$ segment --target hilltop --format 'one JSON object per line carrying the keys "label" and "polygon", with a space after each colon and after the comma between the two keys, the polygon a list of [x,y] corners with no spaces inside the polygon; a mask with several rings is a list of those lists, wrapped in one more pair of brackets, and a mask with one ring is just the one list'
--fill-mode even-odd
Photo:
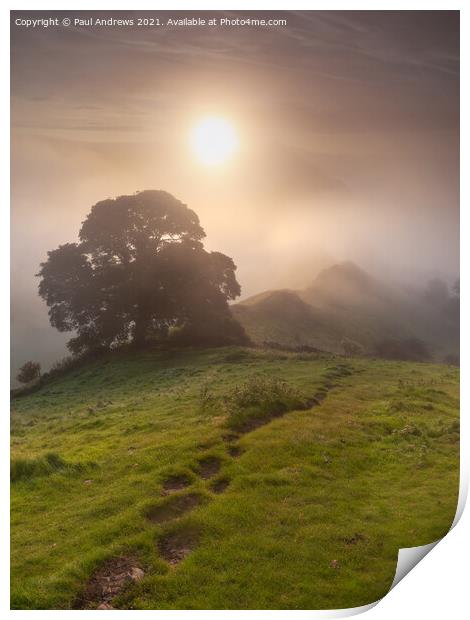
{"label": "hilltop", "polygon": [[354,341],[365,354],[375,354],[379,343],[389,340],[406,341],[416,339],[423,340],[435,360],[442,360],[450,354],[457,354],[459,346],[459,326],[454,317],[446,313],[446,309],[430,302],[420,290],[410,290],[378,280],[350,261],[322,270],[309,287],[302,290],[274,290],[261,293],[232,306],[232,313],[255,343],[271,342],[291,347],[306,345],[334,353],[344,353],[344,341]]}

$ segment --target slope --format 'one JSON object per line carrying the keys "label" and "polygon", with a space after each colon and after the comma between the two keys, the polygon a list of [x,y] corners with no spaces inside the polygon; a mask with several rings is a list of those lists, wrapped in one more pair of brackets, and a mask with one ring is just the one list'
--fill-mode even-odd
{"label": "slope", "polygon": [[[14,400],[12,416],[11,577],[13,608],[57,608],[84,607],[154,609],[276,609],[349,607],[366,604],[384,595],[393,580],[398,547],[424,544],[444,535],[452,522],[458,493],[458,370],[443,366],[368,361],[310,354],[296,354],[228,348],[219,350],[150,352],[140,355],[114,354],[77,369],[32,394]],[[234,401],[252,424],[231,424]],[[264,386],[272,386],[281,396],[274,409]]]}

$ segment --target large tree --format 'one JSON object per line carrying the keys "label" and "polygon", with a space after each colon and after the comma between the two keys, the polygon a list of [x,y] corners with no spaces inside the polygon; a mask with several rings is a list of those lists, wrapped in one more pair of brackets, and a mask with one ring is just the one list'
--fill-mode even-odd
{"label": "large tree", "polygon": [[218,344],[247,342],[247,338],[242,328],[231,316],[228,303],[241,293],[235,274],[236,268],[232,259],[218,252],[205,252],[202,241],[205,235],[196,213],[167,192],[149,190],[99,202],[93,206],[79,232],[79,243],[69,243],[49,252],[47,262],[41,263],[39,293],[49,307],[50,323],[60,331],[73,331],[77,334],[67,345],[73,353],[80,353],[101,348],[108,348],[131,341],[138,347],[152,339],[168,337],[170,328],[180,339],[199,344]]}

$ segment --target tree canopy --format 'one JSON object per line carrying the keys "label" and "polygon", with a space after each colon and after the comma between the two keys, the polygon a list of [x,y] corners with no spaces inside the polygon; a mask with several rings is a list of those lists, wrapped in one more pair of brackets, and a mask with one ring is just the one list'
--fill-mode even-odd
{"label": "tree canopy", "polygon": [[82,353],[96,349],[109,348],[132,341],[138,347],[149,341],[172,338],[194,344],[222,344],[247,342],[247,337],[241,326],[232,318],[228,303],[241,293],[235,274],[236,266],[231,258],[219,252],[206,252],[202,243],[205,233],[195,212],[167,192],[147,190],[135,194],[102,201],[94,205],[79,231],[79,243],[66,243],[49,252],[47,262],[41,263],[39,293],[48,305],[51,325],[63,332],[73,331],[76,335],[67,344],[72,353]]}

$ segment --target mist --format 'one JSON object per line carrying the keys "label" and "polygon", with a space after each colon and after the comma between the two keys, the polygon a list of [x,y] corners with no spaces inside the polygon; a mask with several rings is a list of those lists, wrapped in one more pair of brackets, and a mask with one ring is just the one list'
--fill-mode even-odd
{"label": "mist", "polygon": [[[48,251],[77,238],[78,230],[92,205],[103,199],[146,189],[165,189],[196,211],[207,234],[206,248],[221,251],[235,259],[243,299],[266,289],[307,287],[323,268],[350,259],[378,278],[421,288],[436,275],[451,284],[459,275],[459,12],[284,12],[288,26],[280,28],[163,28],[157,32],[134,28],[62,27],[30,30],[14,25],[18,12],[12,14],[12,369],[31,358],[46,365],[65,354],[66,334],[59,334],[48,325],[47,309],[37,294],[37,272]],[[235,123],[242,146],[233,160],[216,170],[202,168],[188,149],[188,132],[194,120],[205,114],[220,114]],[[85,18],[92,13],[78,10],[75,16]],[[225,12],[232,17],[248,12]],[[38,18],[50,13],[38,11]]]}

